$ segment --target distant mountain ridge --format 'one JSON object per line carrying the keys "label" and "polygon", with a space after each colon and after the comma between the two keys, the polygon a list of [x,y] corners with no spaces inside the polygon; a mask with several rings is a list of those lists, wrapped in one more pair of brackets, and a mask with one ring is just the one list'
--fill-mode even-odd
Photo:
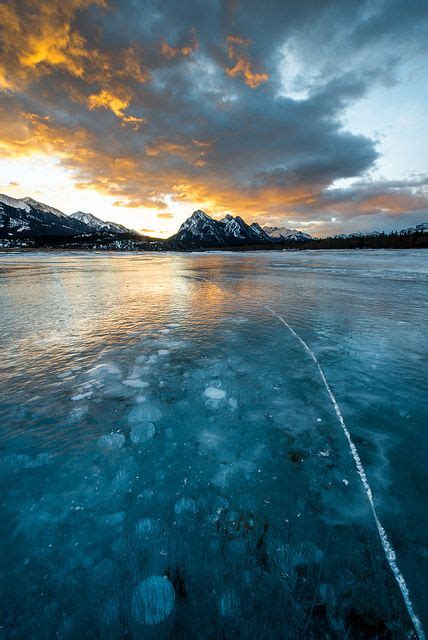
{"label": "distant mountain ridge", "polygon": [[0,194],[0,247],[64,247],[94,249],[169,251],[183,251],[203,249],[263,249],[289,249],[420,248],[428,246],[428,223],[422,223],[412,227],[389,233],[377,232],[341,234],[326,238],[314,238],[300,230],[283,227],[268,226],[262,227],[257,221],[248,225],[242,217],[228,214],[218,221],[201,210],[194,211],[181,225],[176,234],[165,240],[149,237],[116,223],[104,221],[90,213],[79,211],[68,215],[57,209],[28,197],[19,199]]}
{"label": "distant mountain ridge", "polygon": [[[91,213],[80,211],[68,215],[57,209],[28,197],[18,199],[0,193],[0,237],[11,238],[62,236],[81,236],[93,234],[110,234],[121,237],[127,234],[147,239],[148,238],[119,224],[102,220]],[[197,210],[183,222],[177,233],[164,242],[191,248],[232,247],[274,244],[285,240],[294,242],[304,242],[312,238],[308,235],[296,230],[274,227],[261,227],[256,221],[248,225],[242,217],[228,214],[220,220],[216,220],[201,210]]]}
{"label": "distant mountain ridge", "polygon": [[[334,236],[334,238],[347,239],[357,238],[372,237],[379,237],[385,235],[385,232],[376,231],[366,232],[368,233],[357,232],[346,234],[338,234]],[[399,235],[410,235],[416,233],[428,233],[428,223],[422,223],[412,227],[405,228],[399,231]]]}
{"label": "distant mountain ridge", "polygon": [[93,229],[99,231],[106,231],[114,233],[135,233],[131,230],[122,225],[108,221],[105,222],[92,214],[80,211],[70,214],[70,217],[80,221],[87,225]]}
{"label": "distant mountain ridge", "polygon": [[136,232],[116,223],[105,222],[91,214],[80,212],[68,215],[57,209],[28,197],[21,199],[16,199],[0,193],[0,232],[2,236],[24,236],[28,237],[47,236],[66,236],[99,233],[128,234],[138,235]]}
{"label": "distant mountain ridge", "polygon": [[299,230],[295,229],[291,229],[284,227],[272,227],[266,226],[262,228],[270,237],[275,239],[282,240],[280,239],[286,240],[303,241],[311,240],[312,236]]}

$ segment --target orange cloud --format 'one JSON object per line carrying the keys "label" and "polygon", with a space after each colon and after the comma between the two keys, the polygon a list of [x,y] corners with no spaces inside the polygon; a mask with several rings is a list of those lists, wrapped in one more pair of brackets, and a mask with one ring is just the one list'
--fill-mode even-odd
{"label": "orange cloud", "polygon": [[202,167],[207,163],[205,157],[208,149],[212,146],[212,141],[192,140],[191,144],[178,143],[164,138],[160,138],[155,140],[146,147],[146,155],[153,157],[162,153],[174,155],[178,156],[190,165]]}
{"label": "orange cloud", "polygon": [[170,45],[164,40],[161,41],[160,50],[162,55],[169,60],[173,59],[180,56],[185,57],[190,55],[198,48],[199,44],[194,29],[192,29],[191,32],[190,42],[180,47],[174,47]]}
{"label": "orange cloud", "polygon": [[231,77],[233,77],[241,75],[248,86],[253,89],[257,88],[260,84],[265,82],[269,79],[269,75],[266,73],[260,73],[253,71],[251,63],[244,53],[246,47],[250,44],[250,40],[234,35],[229,35],[227,38],[228,45],[227,50],[229,59],[235,62],[234,66],[230,68],[226,67],[225,72]]}
{"label": "orange cloud", "polygon": [[138,130],[145,121],[145,118],[125,114],[124,112],[128,107],[131,101],[131,98],[129,94],[124,94],[121,96],[113,93],[107,89],[102,89],[99,93],[91,94],[88,98],[88,103],[89,109],[104,108],[110,110],[121,120],[122,126],[131,125],[134,130]]}
{"label": "orange cloud", "polygon": [[248,46],[251,42],[249,39],[243,38],[239,36],[233,35],[228,35],[227,38],[227,42],[232,43]]}
{"label": "orange cloud", "polygon": [[[384,212],[391,216],[427,207],[427,197],[411,191],[365,192],[363,187],[353,197],[328,191],[328,198],[323,185],[308,183],[284,187],[268,184],[255,189],[252,185],[240,185],[217,171],[196,172],[185,163],[174,165],[162,162],[161,154],[177,150],[171,141],[158,140],[155,153],[151,155],[129,152],[118,158],[100,145],[97,137],[85,129],[59,126],[49,117],[19,110],[10,98],[7,105],[0,107],[0,158],[16,158],[43,153],[57,158],[65,169],[69,170],[78,189],[95,191],[116,198],[115,205],[119,207],[137,208],[143,207],[155,210],[160,220],[169,220],[166,196],[189,207],[196,206],[218,216],[228,211],[242,215],[249,222],[257,220],[263,223],[287,219],[313,221],[315,210],[320,218],[337,214],[348,219],[360,214],[369,215]],[[178,144],[178,151],[187,153],[188,148],[202,149],[211,147],[211,142],[201,141]]]}
{"label": "orange cloud", "polygon": [[150,70],[142,64],[142,55],[136,47],[130,47],[119,53],[119,66],[116,72],[116,76],[120,78],[129,78],[137,81],[143,84],[151,80]]}
{"label": "orange cloud", "polygon": [[45,75],[54,67],[63,68],[76,77],[83,77],[86,63],[91,57],[91,52],[87,49],[85,41],[73,25],[75,14],[93,4],[104,7],[106,0],[52,0],[48,3],[44,0],[25,0],[23,4],[12,1],[7,4],[0,4],[0,37],[3,53],[0,65],[0,88],[13,90],[34,78],[34,75]]}
{"label": "orange cloud", "polygon": [[89,149],[91,136],[88,132],[81,128],[71,130],[66,128],[56,126],[51,122],[50,117],[21,111],[17,113],[5,106],[0,106],[0,157],[7,157],[14,158],[39,153],[53,154],[63,160],[80,154],[82,158],[89,156],[89,150],[85,153],[84,148]]}

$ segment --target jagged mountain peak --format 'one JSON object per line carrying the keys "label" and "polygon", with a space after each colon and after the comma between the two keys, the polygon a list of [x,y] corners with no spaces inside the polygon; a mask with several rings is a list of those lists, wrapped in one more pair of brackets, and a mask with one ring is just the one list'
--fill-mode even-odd
{"label": "jagged mountain peak", "polygon": [[178,233],[174,235],[171,239],[179,242],[188,243],[202,247],[221,247],[258,244],[271,242],[268,236],[261,229],[253,228],[244,221],[242,217],[228,214],[220,220],[216,220],[201,210],[196,210],[180,227]]}
{"label": "jagged mountain peak", "polygon": [[213,220],[212,219],[212,218],[202,210],[201,210],[197,209],[199,210],[194,211],[190,217],[190,219]]}

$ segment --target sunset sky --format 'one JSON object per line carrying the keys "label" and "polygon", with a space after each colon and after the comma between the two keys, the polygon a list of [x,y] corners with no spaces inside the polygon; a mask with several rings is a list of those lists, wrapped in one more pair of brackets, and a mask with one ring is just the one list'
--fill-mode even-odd
{"label": "sunset sky", "polygon": [[0,192],[16,197],[30,196],[70,213],[79,209],[154,235],[169,236],[194,209],[200,208],[217,218],[228,212],[261,223],[300,228],[314,235],[406,227],[428,219],[428,1],[403,0],[264,0],[149,0],[9,0],[0,6]]}

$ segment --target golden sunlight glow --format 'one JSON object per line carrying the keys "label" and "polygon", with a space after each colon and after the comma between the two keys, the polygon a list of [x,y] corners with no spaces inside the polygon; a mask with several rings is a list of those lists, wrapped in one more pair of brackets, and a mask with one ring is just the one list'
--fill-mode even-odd
{"label": "golden sunlight glow", "polygon": [[35,153],[25,157],[13,158],[0,158],[0,192],[18,198],[29,196],[54,207],[68,214],[79,210],[92,213],[101,219],[117,222],[144,234],[159,237],[168,237],[173,234],[184,219],[197,207],[195,203],[182,204],[174,202],[172,198],[166,197],[168,211],[142,207],[131,208],[115,205],[116,198],[93,190],[83,190],[76,187],[70,179],[69,173],[58,160],[46,155]]}

